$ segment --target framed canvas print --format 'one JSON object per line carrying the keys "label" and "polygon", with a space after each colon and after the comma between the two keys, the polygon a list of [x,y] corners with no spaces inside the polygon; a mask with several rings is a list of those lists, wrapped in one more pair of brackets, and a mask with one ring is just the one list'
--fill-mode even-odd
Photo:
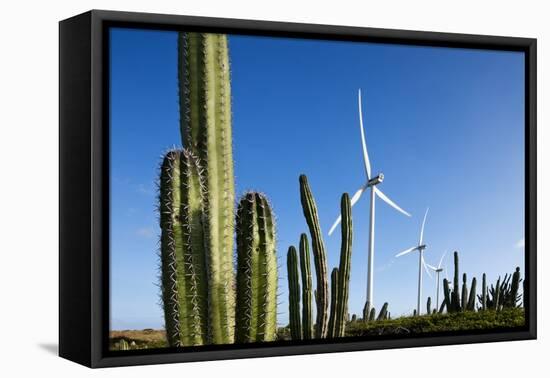
{"label": "framed canvas print", "polygon": [[60,356],[91,367],[98,367],[530,339],[536,338],[536,40],[532,39],[102,11],[95,10],[60,22]]}

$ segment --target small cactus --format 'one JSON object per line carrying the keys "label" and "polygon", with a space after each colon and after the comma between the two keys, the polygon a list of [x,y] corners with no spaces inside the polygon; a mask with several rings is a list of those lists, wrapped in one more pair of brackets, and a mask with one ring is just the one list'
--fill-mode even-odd
{"label": "small cactus", "polygon": [[236,220],[237,260],[236,320],[236,342],[243,343],[273,341],[276,336],[276,323],[277,270],[276,250],[275,241],[275,223],[272,209],[265,196],[254,192],[249,192],[244,195],[239,202]]}
{"label": "small cactus", "polygon": [[380,321],[386,319],[387,317],[388,312],[387,311],[388,307],[388,303],[386,302],[385,302],[382,307],[378,315],[377,320],[378,321]]}
{"label": "small cactus", "polygon": [[369,322],[371,322],[375,320],[376,316],[376,311],[374,307],[373,306],[370,310],[369,315]]}
{"label": "small cactus", "polygon": [[130,350],[130,346],[126,340],[125,339],[121,339],[119,342],[119,350]]}
{"label": "small cactus", "polygon": [[431,314],[432,313],[431,308],[431,297],[428,297],[427,300],[427,314]]}

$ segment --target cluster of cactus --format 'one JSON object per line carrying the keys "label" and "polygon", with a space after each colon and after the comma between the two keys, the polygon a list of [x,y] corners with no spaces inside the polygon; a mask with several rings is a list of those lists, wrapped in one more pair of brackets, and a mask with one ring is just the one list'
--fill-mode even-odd
{"label": "cluster of cactus", "polygon": [[[171,150],[165,156],[161,166],[159,191],[161,238],[161,292],[167,337],[170,346],[178,346],[266,341],[274,340],[276,331],[277,268],[275,246],[275,226],[271,208],[265,197],[258,193],[247,193],[241,198],[236,216],[232,151],[231,98],[227,36],[219,34],[178,33],[178,64],[180,123],[183,150]],[[234,240],[237,231],[237,278],[234,269]]]}
{"label": "cluster of cactus", "polygon": [[366,323],[367,322],[386,320],[391,319],[391,315],[388,309],[388,303],[386,302],[383,304],[377,316],[375,307],[371,307],[369,301],[366,302],[363,308],[363,314],[362,321]]}
{"label": "cluster of cactus", "polygon": [[470,289],[468,289],[466,272],[462,275],[462,288],[460,288],[459,279],[459,263],[458,252],[454,251],[454,267],[453,288],[451,289],[449,285],[449,281],[445,278],[443,282],[444,299],[439,310],[441,314],[446,307],[448,313],[452,313],[466,311],[475,311],[476,290],[477,282],[476,277],[472,278]]}
{"label": "cluster of cactus", "polygon": [[519,287],[523,280],[520,273],[520,268],[516,267],[515,273],[505,275],[504,279],[498,278],[497,282],[489,288],[487,288],[486,281],[486,275],[483,273],[482,286],[482,294],[477,296],[480,304],[480,309],[500,310],[503,308],[513,308],[521,306],[522,295],[519,291]]}
{"label": "cluster of cactus", "polygon": [[[126,339],[122,338],[119,342],[114,345],[114,348],[117,350],[124,351],[128,350],[139,349],[135,341],[131,341],[129,344]],[[142,348],[147,349],[147,345]]]}
{"label": "cluster of cactus", "polygon": [[[299,246],[300,254],[300,259],[294,246],[289,247],[287,258],[288,281],[289,287],[289,322],[292,339],[304,339],[334,337],[340,337],[344,336],[347,319],[352,245],[352,228],[351,205],[349,196],[346,192],[341,197],[342,237],[339,267],[332,270],[331,275],[330,312],[329,308],[329,290],[326,255],[325,245],[322,237],[317,207],[306,176],[302,174],[299,179],[302,208],[312,240],[312,250],[316,276],[315,302],[317,306],[315,328],[312,323],[312,283],[309,252],[309,242],[306,234],[301,234]],[[301,273],[302,290],[300,290],[300,282],[299,269]],[[300,314],[300,302],[302,302],[302,310]]]}

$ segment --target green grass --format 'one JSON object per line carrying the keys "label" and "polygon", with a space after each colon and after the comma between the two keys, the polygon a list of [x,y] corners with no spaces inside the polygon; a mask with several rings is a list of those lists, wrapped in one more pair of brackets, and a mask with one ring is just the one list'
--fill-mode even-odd
{"label": "green grass", "polygon": [[404,317],[388,320],[377,321],[366,323],[359,321],[348,323],[346,330],[346,336],[401,335],[409,334],[413,335],[422,333],[464,331],[473,330],[496,330],[500,328],[507,328],[520,327],[525,325],[524,308],[511,308],[496,312],[491,310],[476,312],[468,312],[448,314],[443,314],[425,315],[417,317]]}
{"label": "green grass", "polygon": [[[404,317],[388,320],[375,321],[364,324],[361,320],[347,323],[345,336],[349,337],[391,335],[412,336],[424,333],[443,332],[451,332],[475,330],[494,330],[519,327],[525,325],[524,308],[513,308],[511,309],[503,309],[499,313],[491,310],[476,312],[465,312],[461,313],[425,315],[417,317]],[[117,350],[121,339],[125,339],[129,344],[134,343],[129,349],[162,348],[167,346],[164,330],[155,330],[147,329],[143,330],[112,331],[110,337],[111,350]],[[278,331],[278,340],[290,340],[290,335],[288,327],[280,327]]]}

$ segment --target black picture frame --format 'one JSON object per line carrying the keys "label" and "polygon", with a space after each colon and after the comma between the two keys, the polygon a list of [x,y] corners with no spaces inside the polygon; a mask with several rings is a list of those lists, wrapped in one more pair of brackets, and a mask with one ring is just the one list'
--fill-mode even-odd
{"label": "black picture frame", "polygon": [[[199,17],[94,10],[59,22],[59,141],[60,167],[59,281],[59,356],[90,367],[102,367],[290,355],[457,344],[535,339],[537,333],[536,264],[536,39],[367,28]],[[109,300],[109,82],[107,29],[112,26],[148,29],[201,31],[336,40],[346,40],[413,45],[520,51],[525,53],[525,268],[526,292],[524,298],[526,324],[524,328],[495,332],[425,335],[409,338],[390,338],[382,340],[361,340],[346,338],[339,340],[292,343],[209,346],[182,352],[168,348],[159,350],[108,352]]]}

